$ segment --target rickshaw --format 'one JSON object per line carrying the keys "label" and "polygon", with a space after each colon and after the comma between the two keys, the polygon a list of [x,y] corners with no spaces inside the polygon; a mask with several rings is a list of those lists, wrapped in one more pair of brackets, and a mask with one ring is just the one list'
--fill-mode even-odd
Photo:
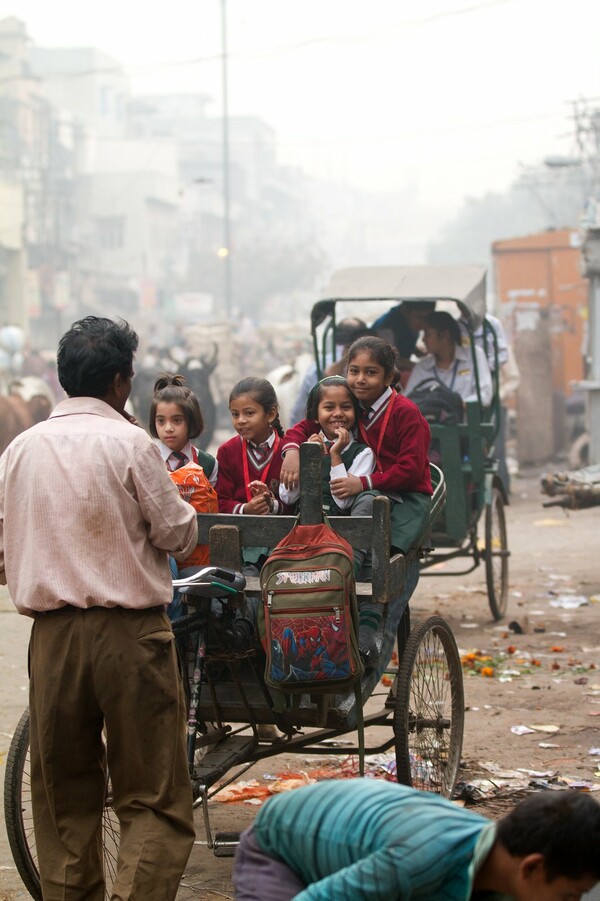
{"label": "rickshaw", "polygon": [[[374,302],[392,305],[427,301],[457,309],[471,338],[472,357],[479,400],[467,402],[465,421],[454,424],[431,424],[431,434],[440,450],[441,461],[439,465],[445,476],[447,497],[444,514],[438,519],[431,533],[431,549],[421,558],[421,569],[428,575],[463,575],[471,572],[484,562],[489,606],[494,620],[500,620],[505,615],[508,601],[508,565],[509,557],[505,512],[508,496],[498,472],[498,465],[494,455],[494,445],[498,437],[500,418],[498,348],[496,333],[486,319],[486,269],[482,266],[428,266],[352,267],[335,272],[311,313],[311,329],[315,356],[320,379],[337,352],[336,331],[340,305],[346,315],[361,315],[368,324],[374,317],[367,315]],[[478,370],[473,337],[480,327],[483,332],[484,348],[493,354],[493,400],[486,408],[481,402]],[[456,558],[470,558],[467,568],[451,572],[432,571],[438,564]],[[482,535],[478,536],[478,525],[483,513]]]}
{"label": "rickshaw", "polygon": [[[264,654],[259,643],[239,644],[235,633],[236,611],[261,594],[259,578],[240,575],[243,546],[275,546],[296,524],[322,523],[321,449],[312,442],[301,446],[300,461],[303,489],[298,517],[198,514],[198,542],[210,545],[210,566],[183,575],[175,584],[185,593],[191,613],[173,624],[176,640],[183,644],[182,665],[188,704],[188,759],[195,804],[201,806],[208,847],[218,856],[232,856],[238,840],[237,834],[213,832],[207,803],[221,788],[238,778],[257,761],[287,752],[321,756],[341,753],[330,741],[354,731],[359,736],[346,754],[382,753],[394,747],[398,781],[450,797],[456,784],[461,755],[464,715],[462,665],[451,629],[441,616],[434,615],[411,627],[409,601],[419,578],[420,547],[390,557],[390,503],[387,497],[375,497],[372,517],[329,517],[329,524],[354,547],[370,548],[373,556],[373,583],[357,583],[357,595],[371,597],[385,604],[384,622],[379,636],[380,654],[379,664],[364,673],[356,689],[339,695],[302,695],[300,702],[278,710],[264,680]],[[32,820],[29,768],[29,714],[26,710],[15,732],[7,757],[5,787],[5,815],[9,842],[18,871],[33,898],[41,899]],[[102,836],[107,893],[115,877],[119,831],[108,774]],[[446,483],[441,472],[437,472],[430,520],[421,544],[428,548],[430,532],[445,507]],[[387,727],[375,733],[376,745],[365,745],[364,726]],[[376,693],[384,670],[394,675],[392,687]],[[390,668],[394,647],[398,647],[398,667]],[[264,725],[275,727],[265,736]]]}

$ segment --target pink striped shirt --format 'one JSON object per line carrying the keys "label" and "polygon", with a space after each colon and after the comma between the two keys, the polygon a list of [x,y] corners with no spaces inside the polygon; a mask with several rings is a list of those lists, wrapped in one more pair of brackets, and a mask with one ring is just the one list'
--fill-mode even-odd
{"label": "pink striped shirt", "polygon": [[7,585],[18,611],[25,614],[55,609],[64,605],[143,608],[167,604],[173,595],[167,553],[184,560],[198,542],[195,510],[181,499],[152,440],[142,429],[133,426],[103,400],[85,397],[68,399],[58,404],[47,421],[37,425],[18,436],[0,457],[0,583]]}

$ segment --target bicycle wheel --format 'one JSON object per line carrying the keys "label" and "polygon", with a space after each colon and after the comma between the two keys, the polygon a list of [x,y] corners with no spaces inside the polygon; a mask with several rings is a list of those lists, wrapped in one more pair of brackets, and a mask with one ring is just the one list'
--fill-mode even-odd
{"label": "bicycle wheel", "polygon": [[493,487],[491,502],[485,507],[485,548],[484,553],[488,599],[490,609],[495,620],[501,620],[506,612],[508,597],[508,563],[507,536],[504,501],[501,491],[497,487]]}
{"label": "bicycle wheel", "polygon": [[[29,751],[29,710],[25,709],[13,736],[7,757],[4,790],[4,804],[6,828],[10,847],[17,870],[34,901],[42,901],[32,814]],[[110,781],[107,777],[106,799],[102,822],[102,839],[105,886],[105,897],[109,899],[115,878],[120,835],[120,826],[113,808]]]}
{"label": "bicycle wheel", "polygon": [[432,616],[412,629],[400,664],[394,721],[397,773],[398,781],[409,786],[451,797],[457,778],[462,746],[464,719],[464,701],[461,663],[455,640],[447,623],[440,616]]}

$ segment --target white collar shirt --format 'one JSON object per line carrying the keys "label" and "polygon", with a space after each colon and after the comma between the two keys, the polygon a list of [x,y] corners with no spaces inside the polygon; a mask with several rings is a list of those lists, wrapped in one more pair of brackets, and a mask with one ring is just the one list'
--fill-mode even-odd
{"label": "white collar shirt", "polygon": [[30,615],[64,606],[145,608],[167,604],[173,595],[167,553],[185,560],[198,542],[195,510],[181,499],[153,442],[145,432],[129,422],[101,399],[82,397],[59,402],[48,420],[17,436],[0,458],[0,583],[7,585],[18,611]]}
{"label": "white collar shirt", "polygon": [[[479,399],[477,395],[475,373],[471,351],[471,347],[456,346],[455,361],[448,369],[441,369],[436,366],[436,361],[433,354],[428,354],[415,364],[405,388],[404,393],[409,399],[411,394],[420,384],[429,379],[436,378],[450,389],[458,393],[465,402]],[[475,345],[475,351],[482,405],[486,406],[491,403],[493,387],[491,374],[484,350]]]}

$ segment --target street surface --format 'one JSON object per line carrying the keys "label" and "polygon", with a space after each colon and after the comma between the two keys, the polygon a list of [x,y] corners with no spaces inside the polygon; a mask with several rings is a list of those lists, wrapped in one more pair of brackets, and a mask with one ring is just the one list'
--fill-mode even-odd
{"label": "street surface", "polygon": [[[511,555],[509,614],[501,624],[494,623],[488,610],[483,565],[469,575],[448,575],[461,565],[446,563],[439,578],[423,577],[411,602],[413,620],[438,612],[450,622],[462,654],[466,655],[465,680],[465,736],[460,780],[466,783],[477,810],[496,819],[522,797],[523,788],[531,778],[554,785],[559,781],[600,786],[600,656],[600,599],[579,607],[577,598],[600,598],[599,507],[568,514],[557,508],[543,509],[537,470],[513,481],[513,500],[507,512]],[[4,780],[4,764],[12,733],[27,700],[26,656],[30,621],[17,615],[5,589],[0,594],[0,775]],[[233,897],[230,859],[216,859],[206,848],[202,818],[197,814],[197,840],[177,899],[201,898],[210,901]],[[251,822],[258,807],[243,803],[225,804],[210,803],[213,830],[237,831]],[[28,898],[13,865],[3,823],[0,832],[0,901]],[[247,780],[290,770],[305,770],[319,765],[315,759],[282,755],[264,762],[240,778]],[[599,890],[587,898],[600,899]],[[492,673],[480,674],[486,666]]]}

